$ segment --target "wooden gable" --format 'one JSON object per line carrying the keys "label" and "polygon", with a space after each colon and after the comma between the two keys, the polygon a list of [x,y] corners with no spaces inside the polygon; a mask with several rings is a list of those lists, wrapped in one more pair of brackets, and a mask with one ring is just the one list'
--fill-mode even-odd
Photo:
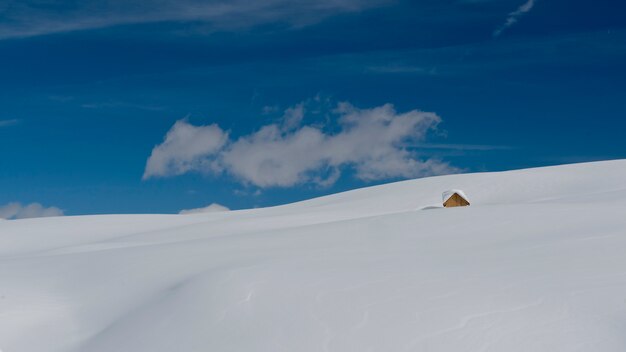
{"label": "wooden gable", "polygon": [[452,207],[465,206],[469,206],[470,204],[468,201],[457,193],[454,193],[451,197],[446,200],[443,204],[444,207]]}

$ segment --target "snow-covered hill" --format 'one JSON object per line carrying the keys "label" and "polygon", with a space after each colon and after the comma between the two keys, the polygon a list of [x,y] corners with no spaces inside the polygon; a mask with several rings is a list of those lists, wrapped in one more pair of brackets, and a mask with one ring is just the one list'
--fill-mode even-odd
{"label": "snow-covered hill", "polygon": [[[445,176],[393,183],[272,208],[187,215],[120,215],[47,218],[0,222],[0,348],[3,352],[122,351],[382,351],[626,351],[626,160],[502,172]],[[432,207],[441,203],[441,191],[452,188],[464,189],[473,204],[469,207],[445,209]]]}

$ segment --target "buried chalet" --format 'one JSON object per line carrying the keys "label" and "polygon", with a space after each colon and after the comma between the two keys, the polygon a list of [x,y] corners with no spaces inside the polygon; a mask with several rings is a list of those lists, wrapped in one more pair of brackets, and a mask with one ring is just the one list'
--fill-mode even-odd
{"label": "buried chalet", "polygon": [[452,207],[467,206],[471,205],[465,193],[461,190],[456,189],[446,190],[448,191],[443,192],[442,196],[443,202],[443,206],[447,208]]}

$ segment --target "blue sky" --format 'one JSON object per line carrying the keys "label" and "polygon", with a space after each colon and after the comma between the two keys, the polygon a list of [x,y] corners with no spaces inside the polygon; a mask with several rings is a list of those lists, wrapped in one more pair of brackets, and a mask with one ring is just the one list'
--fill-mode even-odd
{"label": "blue sky", "polygon": [[41,203],[70,215],[109,213],[172,213],[217,202],[233,209],[280,204],[364,186],[408,178],[456,172],[492,171],[595,160],[626,158],[626,33],[625,4],[618,1],[478,0],[436,1],[339,0],[179,1],[57,1],[26,1],[0,1],[0,205]]}

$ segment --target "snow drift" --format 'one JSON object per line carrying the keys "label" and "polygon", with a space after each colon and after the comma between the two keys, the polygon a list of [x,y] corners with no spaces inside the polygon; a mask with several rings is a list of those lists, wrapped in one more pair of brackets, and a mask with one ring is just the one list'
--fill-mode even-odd
{"label": "snow drift", "polygon": [[[626,351],[626,160],[492,173],[456,175],[413,180],[362,189],[283,206],[262,209],[182,215],[123,215],[46,218],[0,222],[0,349],[4,352],[55,351],[550,351]],[[472,196],[472,207],[431,209],[441,203],[441,191],[459,187]]]}

